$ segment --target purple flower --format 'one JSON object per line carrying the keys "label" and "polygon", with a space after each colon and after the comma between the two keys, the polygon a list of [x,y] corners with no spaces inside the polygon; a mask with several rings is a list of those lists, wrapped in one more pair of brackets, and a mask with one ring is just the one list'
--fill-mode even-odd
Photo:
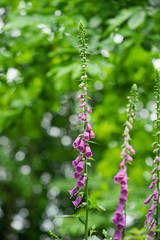
{"label": "purple flower", "polygon": [[123,176],[125,177],[121,180],[120,179],[120,183],[121,187],[126,185],[128,180],[127,176]]}
{"label": "purple flower", "polygon": [[79,84],[80,89],[81,88],[85,85],[84,84],[83,82]]}
{"label": "purple flower", "polygon": [[120,221],[123,217],[123,205],[122,204],[118,204],[117,208],[114,214],[114,215],[111,220],[113,222],[117,225],[118,221]]}
{"label": "purple flower", "polygon": [[155,195],[154,195],[153,199],[154,201],[158,201],[158,193]]}
{"label": "purple flower", "polygon": [[135,151],[131,145],[129,148],[129,150],[131,154],[135,154]]}
{"label": "purple flower", "polygon": [[75,140],[72,145],[73,145],[74,149],[75,147],[76,149],[77,145],[78,147],[81,141],[81,137],[79,135]]}
{"label": "purple flower", "polygon": [[129,128],[127,127],[125,127],[124,134],[126,137],[129,133]]}
{"label": "purple flower", "polygon": [[93,156],[93,155],[89,146],[86,145],[85,148],[85,157],[89,159],[89,158]]}
{"label": "purple flower", "polygon": [[80,203],[82,199],[81,196],[80,194],[76,199],[76,200],[71,202],[74,204],[75,208],[77,208],[77,207]]}
{"label": "purple flower", "polygon": [[123,230],[124,227],[125,229],[125,216],[124,214],[121,220],[119,220],[117,227],[118,229]]}
{"label": "purple flower", "polygon": [[126,149],[124,148],[121,153],[120,155],[123,156],[127,155],[126,154]]}
{"label": "purple flower", "polygon": [[81,173],[76,171],[76,172],[73,173],[73,177],[76,181],[77,180],[80,178],[81,174]]}
{"label": "purple flower", "polygon": [[116,183],[123,179],[126,174],[126,169],[125,168],[121,168],[117,174],[114,178],[115,183]]}
{"label": "purple flower", "polygon": [[152,180],[156,180],[156,175],[155,174],[152,176]]}
{"label": "purple flower", "polygon": [[72,160],[72,164],[75,168],[77,166],[79,162],[82,158],[82,155],[79,155],[73,162]]}
{"label": "purple flower", "polygon": [[119,166],[122,168],[123,167],[126,165],[126,161],[127,160],[123,159]]}
{"label": "purple flower", "polygon": [[155,160],[159,162],[160,162],[160,159],[157,155],[155,159]]}
{"label": "purple flower", "polygon": [[81,103],[80,106],[80,108],[83,108],[85,105],[85,103]]}
{"label": "purple flower", "polygon": [[90,131],[92,130],[92,128],[90,124],[90,123],[87,122],[86,125],[87,130]]}
{"label": "purple flower", "polygon": [[76,168],[76,172],[81,173],[82,173],[82,172],[84,169],[84,161],[80,161],[77,166]]}
{"label": "purple flower", "polygon": [[88,131],[86,131],[83,133],[83,137],[85,141],[88,141],[90,139],[90,135]]}
{"label": "purple flower", "polygon": [[129,135],[126,135],[124,139],[125,141],[129,141],[130,138]]}
{"label": "purple flower", "polygon": [[81,118],[83,114],[83,113],[80,112],[78,116],[79,119],[81,119]]}
{"label": "purple flower", "polygon": [[153,194],[153,196],[157,195],[157,193],[158,193],[156,188],[155,188],[152,194]]}
{"label": "purple flower", "polygon": [[149,211],[149,213],[153,213],[155,209],[156,205],[156,204],[153,203],[150,208]]}
{"label": "purple flower", "polygon": [[126,156],[126,160],[130,162],[134,160],[133,159],[128,153]]}
{"label": "purple flower", "polygon": [[130,146],[127,142],[125,145],[125,149],[128,149],[129,151]]}
{"label": "purple flower", "polygon": [[85,141],[83,140],[82,139],[77,149],[80,153],[83,152],[83,151],[85,147]]}
{"label": "purple flower", "polygon": [[122,230],[118,228],[117,228],[115,232],[115,234],[113,240],[121,240],[122,238]]}
{"label": "purple flower", "polygon": [[87,177],[83,176],[77,181],[77,185],[75,186],[79,187],[80,190],[84,185],[86,180],[86,178]]}
{"label": "purple flower", "polygon": [[154,186],[153,182],[149,185],[149,189],[152,189]]}
{"label": "purple flower", "polygon": [[77,99],[81,99],[81,95],[79,95],[78,94]]}
{"label": "purple flower", "polygon": [[81,119],[83,121],[85,121],[87,117],[86,114],[82,114]]}
{"label": "purple flower", "polygon": [[78,187],[76,185],[72,190],[68,190],[69,194],[70,192],[71,197],[70,197],[71,199],[73,195],[75,195]]}
{"label": "purple flower", "polygon": [[153,152],[154,153],[158,152],[158,148],[156,149],[154,149]]}
{"label": "purple flower", "polygon": [[129,194],[122,194],[124,195],[120,194],[119,203],[124,205],[127,201],[127,195]]}
{"label": "purple flower", "polygon": [[91,130],[90,129],[89,135],[91,139],[94,138],[95,138],[94,132]]}
{"label": "purple flower", "polygon": [[86,110],[89,114],[90,113],[93,111],[88,107],[87,106]]}
{"label": "purple flower", "polygon": [[82,98],[81,97],[80,102],[84,102],[84,98]]}
{"label": "purple flower", "polygon": [[87,89],[86,86],[85,88],[84,86],[83,89],[86,93]]}
{"label": "purple flower", "polygon": [[126,124],[128,127],[128,128],[132,129],[133,128],[132,124],[128,121],[127,120]]}
{"label": "purple flower", "polygon": [[152,197],[152,196],[149,196],[144,202],[144,204],[147,204],[151,201]]}

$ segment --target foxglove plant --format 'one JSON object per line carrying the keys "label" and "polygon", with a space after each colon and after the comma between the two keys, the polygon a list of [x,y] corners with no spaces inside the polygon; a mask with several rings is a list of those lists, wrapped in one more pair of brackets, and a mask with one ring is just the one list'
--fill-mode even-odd
{"label": "foxglove plant", "polygon": [[[77,98],[78,99],[80,103],[79,108],[80,106],[80,112],[78,116],[79,119],[83,122],[84,132],[83,134],[79,134],[73,143],[73,147],[78,151],[78,155],[76,159],[72,162],[73,167],[75,168],[75,172],[73,173],[73,177],[76,181],[76,185],[73,189],[68,191],[70,192],[71,198],[76,195],[76,199],[72,202],[76,208],[81,206],[85,206],[86,210],[85,227],[85,240],[89,239],[88,238],[88,211],[89,207],[88,194],[88,161],[92,156],[93,155],[91,149],[89,145],[89,140],[95,137],[94,133],[88,119],[88,115],[92,112],[91,108],[88,106],[87,101],[87,76],[86,67],[87,69],[86,51],[87,47],[86,40],[85,30],[82,22],[80,22],[79,29],[80,54],[81,58],[82,66],[82,71],[81,82],[79,85],[79,87],[81,91]],[[80,192],[80,191],[83,187],[85,188],[85,192]]]}
{"label": "foxglove plant", "polygon": [[152,176],[152,181],[150,185],[149,184],[149,189],[153,189],[151,195],[147,197],[147,198],[144,202],[144,204],[149,204],[151,201],[152,203],[146,216],[145,226],[146,226],[148,231],[148,235],[153,238],[148,238],[151,239],[159,239],[159,235],[160,235],[158,231],[155,232],[155,227],[159,225],[160,211],[159,201],[159,197],[160,191],[159,192],[160,172],[160,74],[157,70],[156,73],[156,86],[155,93],[156,101],[157,105],[156,110],[157,119],[155,121],[156,133],[157,137],[157,141],[152,144],[154,148],[153,153],[155,154],[155,158],[153,162],[154,166],[151,172]]}
{"label": "foxglove plant", "polygon": [[126,220],[125,205],[127,201],[128,192],[128,188],[127,181],[128,183],[127,170],[127,164],[133,161],[131,154],[135,154],[135,150],[133,148],[129,143],[130,139],[130,132],[133,128],[132,124],[135,117],[135,112],[136,108],[135,106],[137,99],[137,86],[134,84],[132,87],[130,95],[128,98],[129,100],[126,111],[127,113],[127,119],[125,125],[124,134],[124,141],[123,148],[121,152],[121,154],[122,160],[120,164],[120,168],[119,172],[115,175],[114,180],[115,183],[120,183],[121,190],[120,192],[119,203],[115,212],[111,220],[114,224],[116,228],[115,234],[113,240],[121,240],[122,238],[123,229],[125,228],[126,224]]}

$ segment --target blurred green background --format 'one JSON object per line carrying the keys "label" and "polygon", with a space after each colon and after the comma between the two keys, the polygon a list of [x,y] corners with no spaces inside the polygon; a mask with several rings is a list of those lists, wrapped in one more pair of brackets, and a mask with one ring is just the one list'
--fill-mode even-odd
{"label": "blurred green background", "polygon": [[160,68],[160,54],[159,50],[160,40],[160,0],[154,0],[101,0],[97,1],[93,0],[33,0],[29,1],[9,0],[0,0],[0,129],[1,133],[0,140],[0,240],[50,240],[46,230],[51,229],[55,231],[66,240],[73,240],[83,239],[84,228],[80,220],[71,219],[50,221],[51,217],[66,214],[73,214],[74,210],[67,191],[73,187],[75,183],[72,178],[73,168],[71,164],[76,155],[72,148],[72,143],[79,131],[74,127],[78,125],[75,98],[78,88],[81,67],[78,49],[77,33],[78,25],[81,18],[87,29],[89,49],[90,54],[88,55],[89,96],[94,100],[89,102],[93,109],[92,118],[92,123],[98,145],[92,145],[95,161],[89,175],[101,181],[90,180],[90,191],[95,197],[100,205],[106,208],[106,213],[93,209],[90,214],[90,226],[97,225],[97,235],[101,237],[101,232],[104,227],[112,237],[114,230],[114,226],[110,220],[116,208],[120,187],[113,183],[113,177],[117,172],[119,168],[121,145],[123,141],[123,124],[126,118],[125,109],[127,102],[127,96],[133,83],[138,84],[139,100],[137,107],[137,116],[132,133],[132,144],[136,150],[133,165],[128,167],[129,177],[129,202],[127,206],[127,229],[134,227],[142,228],[148,208],[143,202],[150,192],[148,186],[151,180],[150,172],[153,158],[151,144],[154,140],[152,122],[155,118],[154,87],[154,66]]}

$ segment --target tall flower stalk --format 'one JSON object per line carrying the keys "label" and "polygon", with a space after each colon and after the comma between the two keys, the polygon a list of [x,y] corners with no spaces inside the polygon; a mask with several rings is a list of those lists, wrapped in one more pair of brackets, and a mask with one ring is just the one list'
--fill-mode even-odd
{"label": "tall flower stalk", "polygon": [[157,140],[152,145],[154,148],[153,153],[155,154],[155,158],[153,162],[154,164],[153,168],[151,172],[152,176],[152,182],[149,187],[149,189],[153,189],[151,194],[144,202],[145,204],[149,204],[152,200],[151,208],[150,206],[148,214],[146,214],[146,218],[145,225],[147,227],[148,231],[148,235],[154,239],[160,239],[159,236],[160,236],[159,232],[155,232],[155,228],[159,225],[160,211],[159,198],[160,190],[159,192],[160,172],[160,74],[157,70],[156,73],[156,84],[155,93],[156,101],[157,105],[156,110],[157,119],[155,121],[156,132]]}
{"label": "tall flower stalk", "polygon": [[123,148],[120,155],[121,155],[122,159],[121,163],[120,164],[120,168],[119,172],[115,175],[114,180],[115,183],[120,183],[121,190],[120,192],[119,203],[115,212],[111,220],[113,220],[112,221],[116,227],[115,235],[114,236],[113,240],[121,240],[122,238],[123,232],[125,228],[126,224],[126,205],[128,193],[128,188],[127,181],[128,183],[127,170],[127,164],[133,161],[133,159],[130,154],[135,154],[135,150],[133,148],[129,143],[131,139],[130,136],[130,131],[131,131],[133,127],[132,125],[135,118],[135,112],[136,108],[135,106],[137,99],[137,88],[136,84],[134,84],[131,90],[129,98],[128,96],[129,102],[126,109],[127,115],[127,119],[126,121],[123,136],[124,134],[124,141]]}
{"label": "tall flower stalk", "polygon": [[[86,67],[87,69],[86,50],[87,49],[85,29],[82,22],[80,22],[79,27],[79,44],[80,52],[82,67],[82,73],[80,82],[79,87],[81,91],[77,98],[79,101],[80,112],[78,116],[78,120],[79,118],[83,123],[84,130],[83,134],[79,134],[73,143],[73,146],[78,152],[79,153],[77,157],[72,163],[75,169],[75,172],[73,173],[73,177],[76,181],[76,185],[73,189],[68,191],[70,192],[71,198],[76,195],[76,199],[71,202],[74,204],[75,208],[82,206],[86,208],[85,225],[85,240],[88,240],[88,212],[89,208],[88,193],[88,165],[89,165],[88,161],[92,156],[93,155],[91,149],[89,145],[89,140],[95,137],[90,123],[88,119],[89,115],[92,111],[87,102],[87,74]],[[84,192],[80,190],[84,187]]]}

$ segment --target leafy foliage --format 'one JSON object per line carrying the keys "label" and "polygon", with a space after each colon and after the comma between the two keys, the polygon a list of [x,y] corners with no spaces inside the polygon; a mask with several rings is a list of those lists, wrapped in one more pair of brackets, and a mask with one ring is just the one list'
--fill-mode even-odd
{"label": "leafy foliage", "polygon": [[[0,11],[0,37],[1,41],[0,56],[0,100],[1,104],[0,113],[0,157],[1,161],[0,170],[1,191],[0,204],[0,239],[9,240],[15,239],[46,240],[48,236],[48,228],[67,239],[81,239],[84,231],[82,223],[73,218],[49,220],[56,216],[73,214],[73,209],[70,203],[67,189],[73,187],[71,162],[75,156],[71,143],[77,134],[75,126],[79,125],[75,117],[76,110],[74,100],[81,69],[77,47],[77,26],[81,18],[87,28],[89,43],[88,65],[90,96],[90,103],[93,109],[93,123],[97,144],[93,145],[94,156],[96,163],[93,169],[93,178],[101,179],[101,181],[90,180],[90,190],[99,204],[105,207],[106,212],[94,210],[90,216],[90,227],[96,224],[97,236],[102,236],[102,229],[106,229],[111,237],[113,232],[113,225],[110,220],[117,203],[119,188],[113,184],[113,177],[118,169],[120,152],[122,125],[125,118],[124,109],[127,102],[126,97],[132,84],[136,82],[139,92],[139,100],[137,112],[137,120],[133,134],[133,144],[136,151],[135,160],[132,168],[128,168],[130,177],[129,186],[129,203],[127,207],[128,217],[128,229],[133,227],[142,228],[147,210],[143,203],[148,193],[146,189],[150,180],[150,166],[152,162],[151,145],[153,138],[151,133],[154,117],[154,105],[153,101],[154,79],[153,63],[159,65],[160,4],[157,0],[125,1],[102,0],[98,1],[71,0],[39,1],[2,0]],[[83,210],[78,210],[78,214],[83,214]]]}

